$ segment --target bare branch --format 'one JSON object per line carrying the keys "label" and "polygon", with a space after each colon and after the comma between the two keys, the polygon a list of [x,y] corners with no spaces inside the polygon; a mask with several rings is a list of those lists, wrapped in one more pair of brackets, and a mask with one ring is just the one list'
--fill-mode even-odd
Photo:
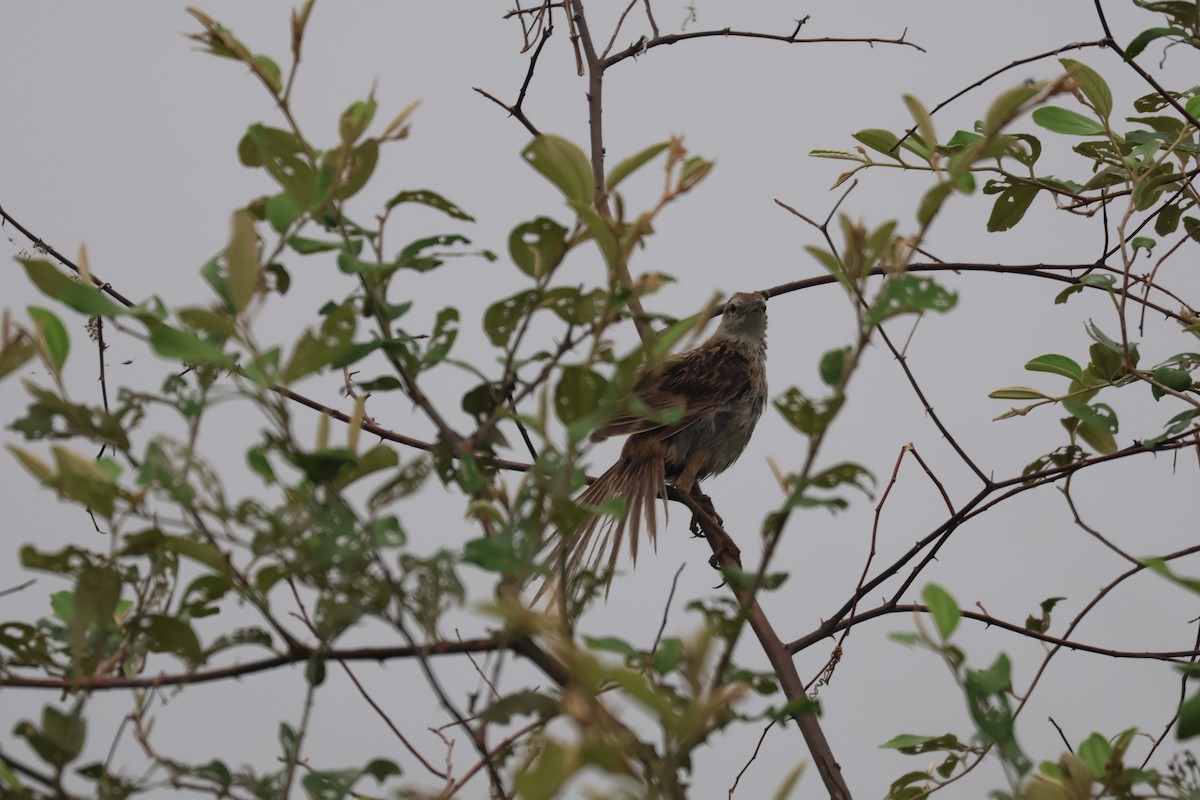
{"label": "bare branch", "polygon": [[876,44],[892,44],[911,47],[923,53],[927,52],[922,47],[906,40],[906,30],[899,38],[844,37],[797,38],[796,34],[802,25],[803,20],[790,35],[773,34],[751,31],[739,31],[729,28],[662,35],[648,39],[644,37],[630,47],[612,54],[604,59],[603,67],[610,67],[626,59],[637,56],[650,49],[687,40],[712,37],[733,38],[748,38],[775,41],[791,44],[856,43],[864,43],[873,47]]}

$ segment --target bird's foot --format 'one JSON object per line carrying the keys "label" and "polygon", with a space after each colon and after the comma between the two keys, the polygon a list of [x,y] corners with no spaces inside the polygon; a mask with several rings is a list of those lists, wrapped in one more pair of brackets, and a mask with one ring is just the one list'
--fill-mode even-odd
{"label": "bird's foot", "polygon": [[709,558],[709,563],[712,568],[720,570],[727,559],[740,568],[741,567],[740,550],[727,536],[723,542],[714,549],[713,555]]}
{"label": "bird's foot", "polygon": [[[704,511],[712,517],[719,525],[723,527],[723,518],[717,513],[711,500],[708,496],[697,492],[693,492],[693,496]],[[693,514],[689,527],[694,536],[701,537],[705,536],[702,530],[698,516]]]}

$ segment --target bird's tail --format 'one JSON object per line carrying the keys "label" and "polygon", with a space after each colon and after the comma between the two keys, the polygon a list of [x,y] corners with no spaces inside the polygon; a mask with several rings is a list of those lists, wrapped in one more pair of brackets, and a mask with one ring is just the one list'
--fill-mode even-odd
{"label": "bird's tail", "polygon": [[616,498],[624,499],[626,506],[626,514],[620,518],[601,514],[592,514],[572,531],[559,531],[548,561],[548,567],[553,577],[546,580],[535,595],[534,602],[564,575],[568,581],[583,569],[594,571],[606,569],[610,583],[623,540],[628,533],[630,555],[636,563],[642,523],[644,519],[651,546],[655,548],[657,531],[655,500],[662,492],[665,506],[665,471],[662,457],[658,452],[636,453],[627,447],[619,460],[575,499],[576,505],[593,510]]}

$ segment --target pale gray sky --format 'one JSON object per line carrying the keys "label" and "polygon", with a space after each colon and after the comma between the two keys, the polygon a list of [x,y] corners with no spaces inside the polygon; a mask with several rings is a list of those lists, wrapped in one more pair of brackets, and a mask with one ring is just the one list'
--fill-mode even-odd
{"label": "pale gray sky", "polygon": [[[634,270],[667,272],[680,279],[651,300],[653,309],[682,316],[716,293],[760,289],[822,273],[802,246],[820,243],[815,232],[774,205],[774,198],[821,218],[838,196],[827,190],[846,163],[809,158],[813,148],[851,148],[851,133],[867,126],[902,130],[911,124],[900,95],[914,93],[929,107],[1010,60],[1102,35],[1090,2],[913,3],[827,2],[696,3],[691,29],[727,27],[786,33],[807,14],[806,36],[900,36],[928,49],[710,39],[656,49],[611,71],[604,90],[609,163],[676,132],[717,167],[701,187],[664,212]],[[68,256],[86,242],[93,271],[135,300],[156,293],[169,304],[205,303],[209,292],[196,272],[227,240],[230,211],[270,189],[263,176],[238,164],[234,147],[249,123],[279,121],[263,89],[233,62],[201,54],[181,34],[198,29],[180,2],[10,2],[0,9],[0,205]],[[300,123],[318,143],[333,142],[338,112],[375,86],[382,121],[419,98],[411,139],[385,148],[379,169],[354,206],[364,217],[400,189],[432,188],[478,218],[469,227],[421,212],[396,220],[388,235],[397,243],[432,232],[459,231],[502,255],[510,228],[540,214],[570,220],[559,194],[518,157],[529,134],[471,87],[513,100],[527,69],[517,24],[501,20],[506,3],[322,1],[314,13],[295,97]],[[995,387],[1022,382],[1058,389],[1055,377],[1023,372],[1025,360],[1050,351],[1086,358],[1085,319],[1112,324],[1111,308],[1100,294],[1053,306],[1058,286],[1025,279],[942,275],[937,279],[961,294],[956,311],[922,321],[910,346],[910,364],[943,420],[986,470],[1005,478],[1062,441],[1055,411],[991,423],[1006,406],[985,396]],[[1054,488],[1013,499],[957,532],[911,593],[936,580],[968,607],[1019,623],[1046,597],[1064,595],[1054,633],[1125,565],[1078,529]],[[896,615],[854,631],[832,684],[821,691],[826,733],[856,797],[879,797],[893,778],[927,763],[877,748],[897,733],[970,733],[962,698],[935,656],[889,642],[888,631],[913,629],[912,619]],[[1179,683],[1165,664],[1062,653],[1052,663],[1018,729],[1027,753],[1048,758],[1062,750],[1051,715],[1075,745],[1095,729],[1110,735],[1134,725],[1156,735],[1171,715]],[[304,678],[298,668],[185,690],[158,708],[156,743],[166,755],[274,768],[278,719],[298,719]],[[1136,555],[1164,553],[1195,542],[1196,463],[1184,455],[1133,459],[1086,472],[1074,487],[1090,522]],[[823,458],[863,462],[885,482],[902,445],[913,442],[959,505],[979,488],[928,420],[888,353],[870,351]],[[785,640],[809,632],[851,593],[868,549],[875,503],[860,497],[837,518],[817,510],[794,515],[775,565],[793,577],[763,604]],[[721,594],[702,543],[689,539],[678,509],[655,554],[618,580],[609,602],[586,619],[584,633],[620,635],[645,648],[652,642],[674,571],[686,561],[669,628],[680,636],[698,627],[685,602]],[[927,245],[946,261],[1090,262],[1102,248],[1101,223],[1055,214],[1040,196],[1026,221],[1007,234],[986,234],[989,197],[953,198],[932,231]],[[850,306],[832,287],[781,297],[770,304],[769,375],[774,395],[792,384],[816,391],[819,354],[847,342],[854,329]],[[1112,594],[1075,635],[1086,643],[1128,650],[1185,649],[1193,642],[1194,598],[1145,575]],[[804,442],[769,410],[742,461],[706,486],[749,563],[758,557],[761,514],[781,500],[766,459],[797,470]],[[28,578],[14,562],[19,545],[105,547],[81,511],[58,503],[6,457],[0,459],[0,505],[9,515],[0,560],[0,589]],[[525,286],[511,265],[466,259],[400,282],[418,302],[412,319],[426,324],[444,304],[464,311],[458,356],[492,358],[476,319],[488,304]],[[319,697],[308,753],[318,768],[350,767],[377,755],[396,759],[410,778],[422,773],[334,668]],[[586,143],[587,106],[563,29],[547,45],[524,108],[539,128]],[[444,721],[413,662],[357,668],[375,696],[435,760],[442,743],[424,729]],[[943,521],[945,509],[929,481],[909,461],[881,519],[879,567]],[[291,342],[323,301],[352,288],[318,259],[292,259],[293,291],[261,317],[261,340]],[[400,513],[421,552],[456,547],[479,534],[460,519],[458,498],[432,483]],[[843,209],[874,224],[896,217],[908,231],[928,174],[867,173]],[[222,1],[200,5],[258,51],[287,61],[288,3]],[[696,763],[695,797],[724,796],[762,729],[750,724],[717,735]],[[1041,660],[1039,644],[966,622],[957,637],[975,667],[986,667],[1001,650],[1012,655],[1017,690],[1025,688]],[[797,731],[773,730],[735,797],[764,797],[806,752]],[[1024,80],[1054,77],[1056,60],[1022,66],[944,109],[935,119],[942,139],[978,119],[997,93]],[[129,339],[111,337],[109,383],[155,386],[168,368]],[[255,429],[230,409],[207,427],[209,457],[235,477]],[[129,701],[113,693],[91,703],[88,754],[104,758]],[[55,694],[0,691],[0,747],[28,757],[10,731]],[[1154,435],[1169,412],[1140,397],[1113,400],[1124,421],[1118,442]],[[34,587],[0,599],[1,619],[49,616],[48,595],[67,583],[40,574]],[[1108,51],[1070,53],[1108,76],[1119,106],[1149,90]],[[69,391],[95,401],[95,356],[74,318]],[[382,425],[427,439],[429,426],[406,405],[383,395],[369,409]],[[1188,347],[1169,327],[1152,320],[1142,350],[1150,362]],[[27,304],[45,305],[12,261],[2,303],[19,315]],[[1087,166],[1048,135],[1047,173],[1078,178]],[[1109,18],[1122,42],[1156,22],[1110,1]],[[453,411],[467,381],[445,369],[426,388]],[[562,282],[596,282],[599,260],[584,250],[563,266]],[[978,797],[1004,780],[991,762],[949,793]],[[441,661],[448,683],[462,697],[477,681],[467,661]],[[322,402],[346,408],[336,375],[298,387]],[[0,383],[0,406],[10,420],[26,402],[18,380]],[[654,202],[658,178],[650,175],[625,190],[630,208]],[[1200,287],[1180,257],[1165,276],[1187,298]],[[592,30],[610,32],[617,5],[591,1]],[[748,631],[737,654],[742,665],[765,670],[767,663]],[[820,645],[797,657],[801,676],[812,677],[830,653]],[[654,4],[663,32],[680,28],[683,4]],[[126,733],[115,762],[136,770],[146,763]],[[547,683],[518,664],[507,671],[510,688]],[[28,243],[7,227],[2,252],[16,255]],[[1168,66],[1176,76],[1196,65],[1180,47]],[[795,796],[823,795],[814,769]],[[620,447],[611,443],[592,454],[601,470]],[[385,645],[393,635],[373,630],[350,638]],[[462,740],[453,753],[460,770],[474,760]],[[464,637],[481,631],[480,618],[461,615]],[[43,371],[30,365],[20,377],[45,382]],[[481,777],[462,796],[487,796]],[[902,341],[910,325],[898,320],[889,328]]]}

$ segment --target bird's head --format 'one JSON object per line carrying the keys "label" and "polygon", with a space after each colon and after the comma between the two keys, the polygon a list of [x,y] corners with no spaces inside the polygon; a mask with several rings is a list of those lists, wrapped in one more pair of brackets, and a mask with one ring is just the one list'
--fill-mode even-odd
{"label": "bird's head", "polygon": [[764,340],[767,322],[766,315],[766,295],[758,293],[744,293],[740,292],[732,295],[725,306],[718,334],[753,345],[761,345]]}

